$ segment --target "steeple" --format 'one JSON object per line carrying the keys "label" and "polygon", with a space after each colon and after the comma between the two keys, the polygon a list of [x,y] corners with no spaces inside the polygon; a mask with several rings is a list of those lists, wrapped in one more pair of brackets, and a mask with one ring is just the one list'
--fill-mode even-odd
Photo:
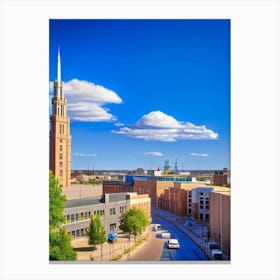
{"label": "steeple", "polygon": [[56,80],[59,84],[61,81],[61,68],[60,53],[60,46],[58,49],[57,65],[57,75]]}

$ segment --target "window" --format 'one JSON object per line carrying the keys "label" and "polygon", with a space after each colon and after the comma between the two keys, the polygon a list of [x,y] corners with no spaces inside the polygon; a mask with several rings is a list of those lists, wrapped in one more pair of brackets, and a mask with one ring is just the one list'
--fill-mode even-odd
{"label": "window", "polygon": [[205,214],[205,218],[208,222],[209,218],[209,214]]}
{"label": "window", "polygon": [[60,170],[59,172],[59,176],[63,176],[63,170]]}
{"label": "window", "polygon": [[60,143],[63,143],[63,141],[64,140],[60,139]]}
{"label": "window", "polygon": [[192,212],[190,208],[188,210],[188,214],[192,214],[190,213]]}
{"label": "window", "polygon": [[120,213],[122,213],[126,210],[126,206],[120,206]]}
{"label": "window", "polygon": [[80,236],[80,230],[76,230],[76,235],[77,237]]}
{"label": "window", "polygon": [[76,220],[77,222],[79,218],[79,214],[77,213],[76,213]]}
{"label": "window", "polygon": [[203,209],[203,204],[200,204],[200,209]]}
{"label": "window", "polygon": [[114,231],[116,228],[116,223],[112,223],[114,224],[110,224],[110,231]]}
{"label": "window", "polygon": [[63,154],[61,152],[59,158],[61,161],[63,158]]}
{"label": "window", "polygon": [[60,151],[63,151],[63,147],[64,146],[60,145]]}
{"label": "window", "polygon": [[63,167],[63,162],[60,162],[59,165],[61,167]]}
{"label": "window", "polygon": [[71,222],[74,222],[74,214],[71,214]]}
{"label": "window", "polygon": [[110,211],[110,215],[115,215],[116,213],[115,208],[111,208]]}
{"label": "window", "polygon": [[200,220],[203,220],[203,214],[200,214]]}

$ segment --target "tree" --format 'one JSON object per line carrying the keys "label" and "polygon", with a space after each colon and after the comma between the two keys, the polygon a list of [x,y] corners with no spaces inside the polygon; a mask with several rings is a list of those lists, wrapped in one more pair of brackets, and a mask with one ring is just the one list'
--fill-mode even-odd
{"label": "tree", "polygon": [[106,231],[104,227],[101,222],[100,217],[99,215],[95,215],[91,216],[91,219],[89,227],[87,234],[88,234],[88,244],[92,246],[92,251],[96,250],[96,245],[101,245],[101,261],[102,259],[102,244],[107,240],[106,235]]}
{"label": "tree", "polygon": [[130,238],[130,234],[132,234],[135,236],[142,233],[142,232],[149,223],[149,219],[141,209],[132,208],[127,211],[122,213],[120,224],[120,229],[124,232],[129,234],[129,240]]}
{"label": "tree", "polygon": [[49,225],[50,231],[57,229],[61,224],[65,222],[65,218],[63,213],[64,209],[64,204],[66,200],[66,196],[62,196],[62,191],[60,186],[59,185],[58,181],[52,172],[53,171],[49,171]]}
{"label": "tree", "polygon": [[51,232],[49,238],[50,238],[49,243],[49,259],[52,260],[61,260],[65,261],[70,260],[76,260],[76,253],[71,246],[71,237],[70,235],[66,233],[65,228],[61,228],[56,232]]}
{"label": "tree", "polygon": [[71,236],[66,233],[65,229],[62,224],[65,222],[64,212],[64,204],[66,200],[65,196],[62,196],[62,191],[57,180],[54,175],[50,170],[49,173],[49,260],[64,260],[62,261],[70,260],[76,260],[77,256],[76,252],[75,252],[71,246]]}

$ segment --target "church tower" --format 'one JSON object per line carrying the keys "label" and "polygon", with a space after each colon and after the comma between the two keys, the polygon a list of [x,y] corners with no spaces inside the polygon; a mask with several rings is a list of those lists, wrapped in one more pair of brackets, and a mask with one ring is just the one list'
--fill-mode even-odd
{"label": "church tower", "polygon": [[67,101],[65,97],[64,98],[63,85],[61,79],[61,71],[60,50],[58,50],[57,67],[57,74],[56,79],[54,83],[54,95],[52,99],[52,113],[50,119],[50,170],[52,170],[55,176],[58,180],[61,187],[70,187],[71,169],[71,147],[70,124],[70,120],[67,114]]}

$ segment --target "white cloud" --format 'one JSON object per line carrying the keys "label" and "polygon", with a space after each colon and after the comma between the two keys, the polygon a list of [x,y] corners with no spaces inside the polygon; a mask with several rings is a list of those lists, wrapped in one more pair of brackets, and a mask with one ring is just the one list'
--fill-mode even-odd
{"label": "white cloud", "polygon": [[103,108],[97,105],[98,104],[82,102],[81,103],[71,104],[71,103],[67,105],[67,107],[70,117],[71,120],[83,121],[90,122],[100,122],[105,121],[103,122],[111,121],[115,121],[116,117],[109,113],[109,109]]}
{"label": "white cloud", "polygon": [[118,122],[114,124],[115,126],[119,127],[124,126],[124,124],[119,122]]}
{"label": "white cloud", "polygon": [[147,140],[151,140],[165,142],[175,142],[178,140],[191,140],[214,139],[218,139],[218,134],[209,129],[207,129],[205,125],[201,126],[197,126],[189,122],[178,121],[171,116],[165,114],[160,111],[154,111],[144,116],[131,127],[123,127],[118,130],[112,130],[112,132],[118,134],[122,134],[132,138]]}
{"label": "white cloud", "polygon": [[[119,104],[123,102],[122,100],[115,92],[100,85],[97,85],[91,82],[85,81],[81,81],[77,79],[73,79],[63,84],[64,93],[67,100],[68,106],[68,111],[70,119],[79,121],[94,122],[102,122],[115,121],[117,118],[111,114],[107,108],[102,107],[103,105],[112,103],[115,104]],[[50,82],[50,92],[53,92],[53,82]]]}
{"label": "white cloud", "polygon": [[204,153],[192,153],[189,155],[193,156],[202,157],[209,157],[209,155]]}
{"label": "white cloud", "polygon": [[164,155],[160,152],[145,152],[145,155],[159,157],[163,156]]}
{"label": "white cloud", "polygon": [[97,154],[85,153],[75,153],[72,155],[76,156],[87,157],[95,157],[96,155]]}

